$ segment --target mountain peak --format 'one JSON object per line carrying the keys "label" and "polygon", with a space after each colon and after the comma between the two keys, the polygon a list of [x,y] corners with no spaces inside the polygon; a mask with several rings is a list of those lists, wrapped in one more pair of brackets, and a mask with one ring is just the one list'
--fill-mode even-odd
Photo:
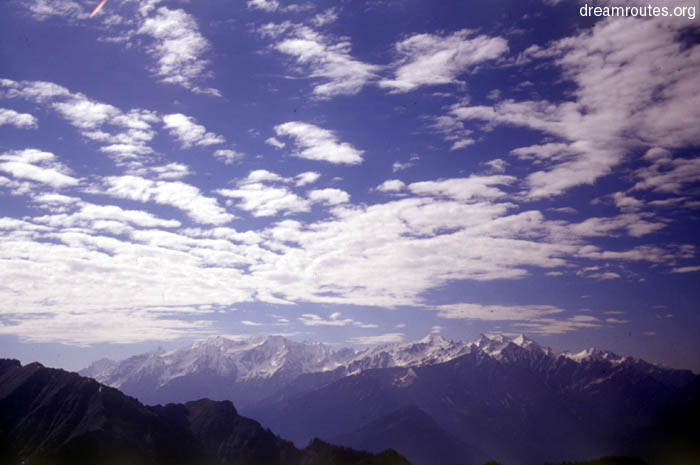
{"label": "mountain peak", "polygon": [[625,358],[618,355],[610,351],[603,350],[591,347],[576,353],[566,352],[561,353],[563,356],[577,362],[597,360],[595,361],[608,361],[614,363],[622,362]]}

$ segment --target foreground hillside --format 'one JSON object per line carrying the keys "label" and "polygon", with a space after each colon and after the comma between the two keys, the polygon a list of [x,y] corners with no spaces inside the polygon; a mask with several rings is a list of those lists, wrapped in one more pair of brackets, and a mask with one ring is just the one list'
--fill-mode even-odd
{"label": "foreground hillside", "polygon": [[411,465],[392,450],[375,455],[331,445],[317,439],[301,450],[262,427],[257,422],[239,415],[231,402],[219,402],[203,399],[182,404],[148,407],[114,389],[73,373],[47,368],[37,363],[22,366],[17,360],[0,360],[0,463],[31,465],[190,465],[194,463],[203,465]]}

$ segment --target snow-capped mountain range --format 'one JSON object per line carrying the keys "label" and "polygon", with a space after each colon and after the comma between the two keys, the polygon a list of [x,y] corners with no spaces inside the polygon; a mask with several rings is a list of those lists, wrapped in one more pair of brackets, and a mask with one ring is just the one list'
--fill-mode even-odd
{"label": "snow-capped mountain range", "polygon": [[[501,335],[481,335],[476,341],[450,341],[438,334],[430,334],[421,340],[402,343],[385,344],[363,350],[348,348],[339,349],[327,344],[315,342],[296,342],[280,336],[251,337],[240,341],[220,336],[209,338],[172,351],[159,350],[131,357],[120,362],[104,359],[95,362],[79,373],[135,396],[146,402],[187,401],[186,395],[217,398],[241,395],[233,400],[244,407],[247,403],[262,400],[261,396],[274,394],[275,389],[281,389],[301,376],[316,373],[328,373],[327,380],[358,374],[369,369],[425,366],[443,363],[476,351],[496,360],[508,361],[508,346],[517,346],[530,354],[528,363],[533,363],[542,358],[564,358],[580,363],[589,360],[604,360],[616,364],[635,360],[592,348],[576,353],[555,353],[523,335],[508,337]],[[244,393],[232,385],[255,386],[255,392]],[[211,386],[215,381],[226,385]]]}
{"label": "snow-capped mountain range", "polygon": [[[450,341],[435,333],[417,341],[381,345],[367,349],[337,348],[324,343],[296,342],[277,335],[239,340],[215,336],[172,351],[157,350],[121,361],[101,360],[80,372],[150,404],[191,401],[205,397],[214,400],[231,400],[241,412],[261,422],[266,427],[301,446],[316,437],[365,450],[397,449],[417,465],[433,465],[420,457],[443,457],[441,464],[482,463],[494,458],[501,462],[515,464],[557,462],[569,458],[645,452],[649,430],[672,409],[683,411],[700,387],[700,378],[688,370],[673,370],[592,347],[576,353],[553,351],[524,336],[482,335],[474,341]],[[421,436],[420,449],[410,447]]]}

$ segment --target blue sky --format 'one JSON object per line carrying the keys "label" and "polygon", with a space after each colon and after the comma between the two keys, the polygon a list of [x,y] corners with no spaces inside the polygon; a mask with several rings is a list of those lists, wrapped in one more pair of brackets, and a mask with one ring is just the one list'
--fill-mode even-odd
{"label": "blue sky", "polygon": [[[0,5],[0,338],[3,355],[76,369],[101,356],[119,357],[212,335],[286,334],[290,337],[352,346],[417,339],[432,331],[453,339],[470,339],[482,332],[523,333],[558,350],[598,346],[677,367],[700,369],[698,228],[700,205],[700,117],[698,20],[687,17],[583,18],[578,3],[569,0],[461,1],[375,0],[344,2],[109,0],[93,18],[88,16],[98,2],[83,0],[9,0]],[[688,6],[679,0],[657,5]]]}

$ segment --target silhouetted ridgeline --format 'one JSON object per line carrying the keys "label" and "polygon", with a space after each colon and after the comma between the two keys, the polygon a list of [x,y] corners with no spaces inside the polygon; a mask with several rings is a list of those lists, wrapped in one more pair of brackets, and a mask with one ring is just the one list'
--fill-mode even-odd
{"label": "silhouetted ridgeline", "polygon": [[0,360],[0,463],[11,465],[193,465],[410,465],[408,461],[393,451],[386,451],[376,455],[336,446],[315,439],[302,451],[262,427],[257,422],[239,415],[231,402],[200,400],[183,404],[149,407],[115,389],[107,387],[91,379],[61,370],[46,368],[36,362],[23,367],[17,360]]}

